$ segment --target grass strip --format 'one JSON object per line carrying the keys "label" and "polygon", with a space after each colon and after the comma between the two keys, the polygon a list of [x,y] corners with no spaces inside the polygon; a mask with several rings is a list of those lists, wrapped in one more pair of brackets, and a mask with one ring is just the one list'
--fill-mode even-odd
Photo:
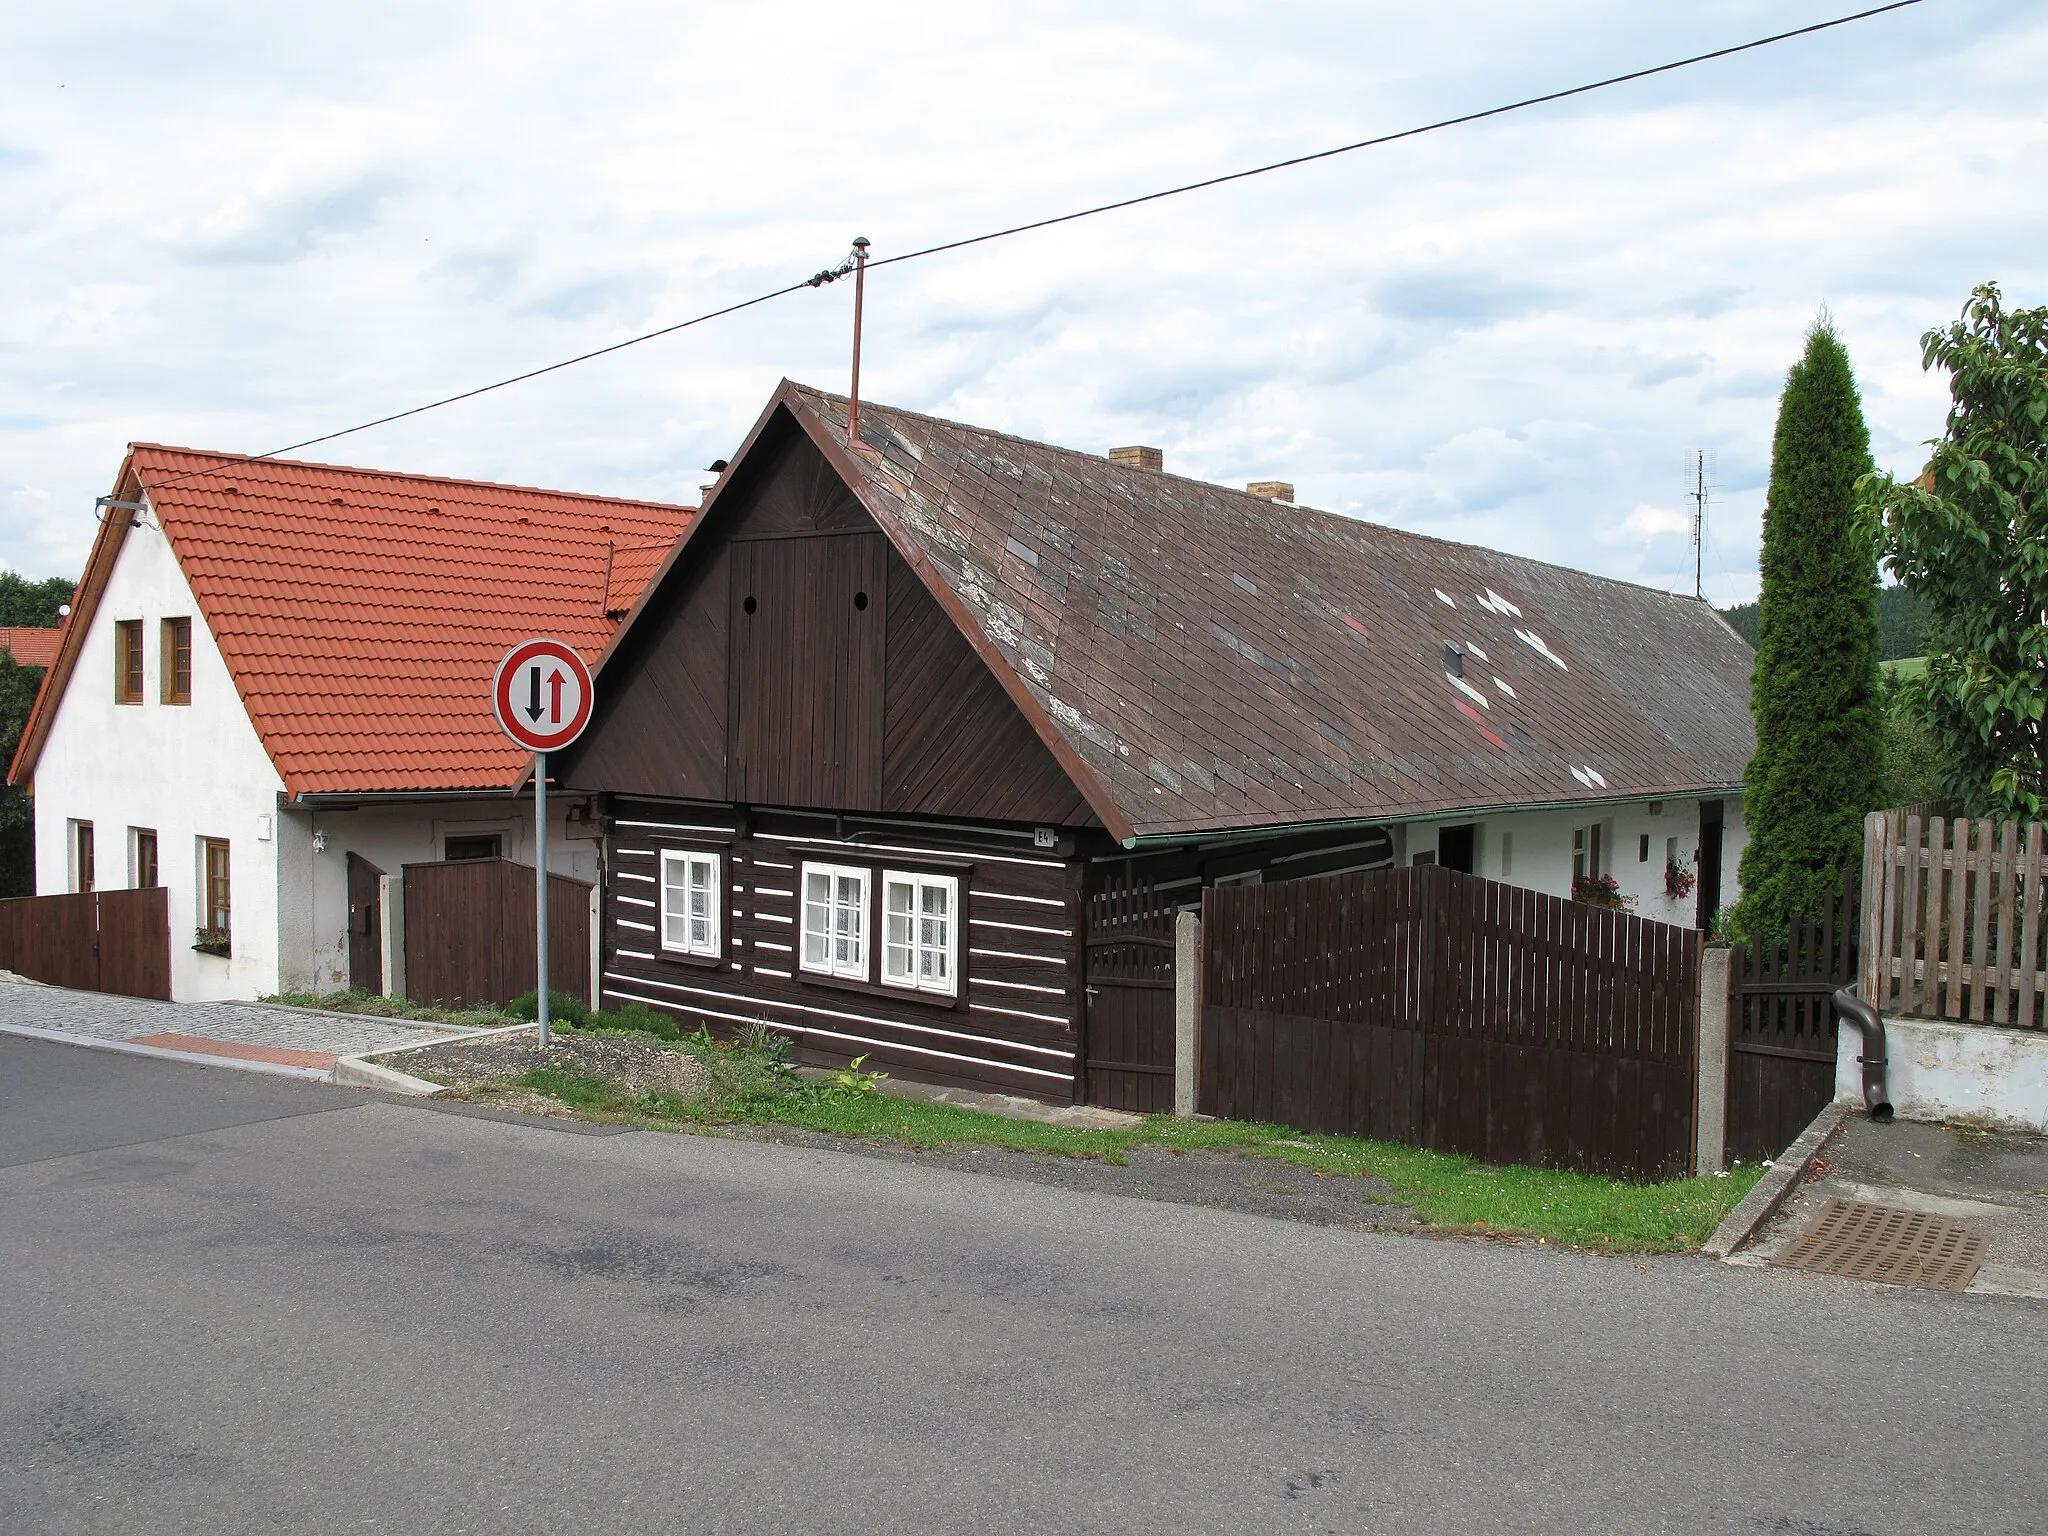
{"label": "grass strip", "polygon": [[491,1008],[443,1008],[362,989],[327,993],[290,992],[260,997],[259,1002],[372,1017],[402,1019],[481,1029],[500,1028],[522,1022],[517,1016]]}
{"label": "grass strip", "polygon": [[1566,1171],[1486,1164],[1469,1157],[1359,1138],[1298,1133],[1282,1126],[1153,1116],[1132,1129],[1102,1130],[1014,1119],[956,1106],[901,1099],[829,1082],[805,1084],[782,1092],[686,1100],[673,1095],[634,1095],[588,1073],[543,1066],[526,1073],[520,1082],[586,1114],[647,1124],[787,1126],[842,1138],[928,1150],[980,1146],[1121,1163],[1138,1146],[1276,1158],[1328,1177],[1378,1177],[1391,1187],[1384,1202],[1403,1205],[1431,1228],[1517,1237],[1604,1251],[1651,1252],[1696,1248],[1761,1175],[1761,1168],[1736,1168],[1725,1177],[1641,1183]]}

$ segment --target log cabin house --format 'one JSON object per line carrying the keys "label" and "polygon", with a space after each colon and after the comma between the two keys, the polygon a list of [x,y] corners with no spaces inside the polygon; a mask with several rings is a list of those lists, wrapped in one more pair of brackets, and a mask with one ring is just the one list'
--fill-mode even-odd
{"label": "log cabin house", "polygon": [[[1091,455],[863,402],[851,436],[847,400],[785,381],[601,657],[593,724],[552,768],[566,789],[598,795],[605,833],[602,992],[608,1007],[635,1000],[728,1030],[761,1019],[792,1036],[797,1059],[824,1065],[862,1056],[899,1077],[1147,1110],[1168,1107],[1172,1085],[1172,915],[1211,885],[1432,860],[1562,894],[1579,878],[1608,874],[1651,915],[1686,923],[1718,906],[1751,738],[1747,647],[1704,602],[1294,506],[1282,484],[1240,491],[1166,474],[1153,449]],[[1671,894],[1670,868],[1699,874],[1697,899]]]}

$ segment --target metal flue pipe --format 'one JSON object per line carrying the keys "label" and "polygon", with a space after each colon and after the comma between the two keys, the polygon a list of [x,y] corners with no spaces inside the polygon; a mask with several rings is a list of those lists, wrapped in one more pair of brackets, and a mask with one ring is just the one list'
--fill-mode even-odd
{"label": "metal flue pipe", "polygon": [[1895,1113],[1888,1097],[1886,1039],[1882,1020],[1878,1012],[1847,986],[1836,990],[1833,995],[1833,1007],[1843,1019],[1857,1027],[1861,1035],[1862,1092],[1871,1120],[1879,1124],[1890,1123]]}

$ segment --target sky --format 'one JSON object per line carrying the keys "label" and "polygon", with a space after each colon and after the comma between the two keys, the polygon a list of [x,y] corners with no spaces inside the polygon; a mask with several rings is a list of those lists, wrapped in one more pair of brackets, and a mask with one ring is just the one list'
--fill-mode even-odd
{"label": "sky", "polygon": [[[0,2],[0,563],[33,577],[78,574],[128,441],[259,454],[654,329],[811,275],[865,235],[879,257],[1503,103],[1843,14],[1853,0],[1378,4],[679,4],[438,0],[340,4]],[[1831,315],[1856,367],[1879,466],[1913,474],[1944,423],[1945,383],[1921,370],[1920,335],[1955,318],[1974,284],[1998,280],[2010,305],[2048,304],[2048,7],[2031,0],[1929,0],[1914,9],[1578,99],[877,272],[868,287],[863,396],[1079,449],[1159,445],[1170,470],[1228,484],[1283,478],[1308,506],[1690,592],[1692,462],[1704,450],[1716,471],[1703,558],[1707,596],[1723,604],[1752,598],[1777,396],[1817,314]],[[512,388],[305,451],[323,461],[684,502],[736,448],[781,377],[846,388],[852,293],[845,283],[801,293]]]}

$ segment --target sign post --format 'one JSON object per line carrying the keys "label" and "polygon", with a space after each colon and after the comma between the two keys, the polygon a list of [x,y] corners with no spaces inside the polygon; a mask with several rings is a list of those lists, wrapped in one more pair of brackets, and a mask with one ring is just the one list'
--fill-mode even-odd
{"label": "sign post", "polygon": [[573,743],[588,723],[593,699],[591,674],[577,649],[563,641],[536,637],[513,647],[500,661],[493,681],[492,700],[497,723],[509,738],[532,753],[536,816],[536,957],[538,1041],[543,1049],[550,1046],[548,951],[548,862],[546,790],[547,754]]}

